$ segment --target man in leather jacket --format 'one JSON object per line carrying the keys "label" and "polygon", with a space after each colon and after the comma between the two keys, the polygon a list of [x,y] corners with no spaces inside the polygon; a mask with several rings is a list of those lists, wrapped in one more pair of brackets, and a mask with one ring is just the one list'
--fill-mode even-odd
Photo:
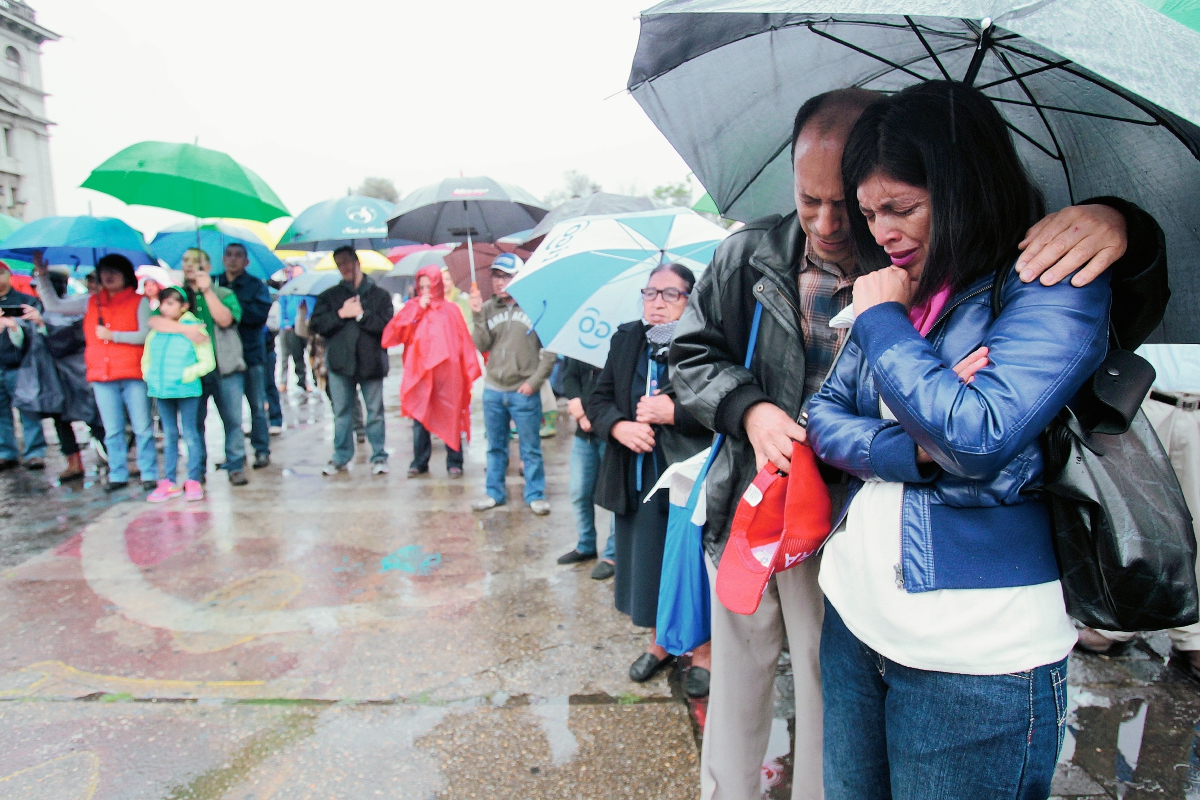
{"label": "man in leather jacket", "polygon": [[[828,321],[851,302],[856,272],[840,169],[842,147],[860,112],[877,96],[862,90],[841,90],[812,98],[798,112],[793,134],[796,213],[753,221],[724,240],[692,294],[670,352],[672,378],[682,405],[710,429],[728,437],[708,476],[704,541],[714,578],[737,504],[753,477],[768,461],[786,470],[792,442],[806,439],[799,421],[806,402],[822,383],[844,334],[828,328]],[[760,794],[760,770],[771,732],[772,690],[785,630],[793,664],[796,721],[792,798],[822,798],[822,719],[818,656],[823,607],[817,581],[819,557],[772,577],[756,614],[742,617],[712,603],[712,677],[701,764],[702,798],[743,798]],[[1113,270],[1112,317],[1123,346],[1132,350],[1160,321],[1169,295],[1163,234],[1152,218],[1133,205],[1114,198],[1102,198],[1049,215],[1030,230],[1016,267],[1022,280],[1053,284],[1074,273],[1073,284],[1081,286],[1111,266]],[[760,301],[764,307],[754,359],[749,370],[743,368],[755,305]],[[832,486],[835,507],[844,495]]]}

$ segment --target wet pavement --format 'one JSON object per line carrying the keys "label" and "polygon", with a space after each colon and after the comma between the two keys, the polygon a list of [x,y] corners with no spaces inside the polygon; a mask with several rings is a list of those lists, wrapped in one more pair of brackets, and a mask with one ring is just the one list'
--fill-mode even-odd
{"label": "wet pavement", "polygon": [[[590,580],[591,563],[565,568],[554,563],[576,540],[567,497],[570,422],[544,444],[552,515],[535,518],[523,504],[514,447],[509,506],[473,515],[468,503],[483,493],[483,438],[478,416],[464,481],[448,481],[440,444],[429,476],[406,479],[412,427],[398,418],[397,373],[385,389],[392,474],[372,477],[363,445],[350,471],[330,478],[319,473],[330,454],[331,424],[324,398],[287,397],[285,434],[272,440],[272,466],[249,474],[251,485],[235,490],[220,472],[210,472],[206,502],[148,505],[137,492],[106,496],[93,476],[77,486],[57,487],[52,478],[63,465],[53,446],[46,474],[11,471],[0,475],[0,679],[0,797],[57,800],[93,798],[695,798],[704,703],[683,701],[677,672],[634,685],[626,672],[648,637],[612,608],[612,583]],[[1068,732],[1055,796],[1200,798],[1200,687],[1166,663],[1170,643],[1159,634],[1121,658],[1072,657]],[[779,667],[775,723],[763,772],[763,797],[790,797],[790,674],[786,654]],[[210,452],[220,452],[219,426],[211,425]]]}

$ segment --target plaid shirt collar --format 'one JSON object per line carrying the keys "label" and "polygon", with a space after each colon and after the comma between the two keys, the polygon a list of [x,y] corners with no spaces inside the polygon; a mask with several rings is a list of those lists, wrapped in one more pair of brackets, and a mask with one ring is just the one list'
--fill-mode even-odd
{"label": "plaid shirt collar", "polygon": [[847,274],[842,267],[835,263],[821,258],[812,247],[810,240],[805,236],[804,253],[800,268],[801,273],[814,269],[818,269],[828,273],[837,280],[836,290],[840,290],[854,282],[862,273],[854,266]]}

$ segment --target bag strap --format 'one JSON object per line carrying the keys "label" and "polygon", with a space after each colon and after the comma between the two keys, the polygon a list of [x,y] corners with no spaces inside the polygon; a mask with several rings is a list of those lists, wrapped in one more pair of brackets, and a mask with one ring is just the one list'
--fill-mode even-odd
{"label": "bag strap", "polygon": [[[698,474],[688,501],[688,507],[693,508],[698,499],[699,491],[703,484],[711,467],[725,440],[725,434],[718,434],[715,439],[705,463]],[[746,356],[743,365],[745,369],[749,370],[756,348],[763,309],[761,301],[756,303]]]}

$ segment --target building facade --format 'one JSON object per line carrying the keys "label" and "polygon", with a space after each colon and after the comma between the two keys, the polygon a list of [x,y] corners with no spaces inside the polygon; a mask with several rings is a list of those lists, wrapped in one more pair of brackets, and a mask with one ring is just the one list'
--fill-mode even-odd
{"label": "building facade", "polygon": [[0,0],[0,212],[28,221],[55,214],[55,203],[49,151],[49,126],[53,124],[46,116],[40,57],[42,42],[59,40],[59,35],[37,24],[35,10],[20,0]]}

